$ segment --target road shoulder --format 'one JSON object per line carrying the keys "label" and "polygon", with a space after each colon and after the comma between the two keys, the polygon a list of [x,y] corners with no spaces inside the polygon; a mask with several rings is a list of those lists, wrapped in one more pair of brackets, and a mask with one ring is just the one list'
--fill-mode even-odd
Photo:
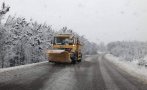
{"label": "road shoulder", "polygon": [[141,69],[138,67],[133,66],[130,62],[123,61],[116,57],[110,54],[105,54],[104,58],[110,62],[111,63],[112,63],[120,69],[132,76],[138,79],[138,81],[144,83],[142,84],[147,84],[147,69],[145,70],[146,69]]}

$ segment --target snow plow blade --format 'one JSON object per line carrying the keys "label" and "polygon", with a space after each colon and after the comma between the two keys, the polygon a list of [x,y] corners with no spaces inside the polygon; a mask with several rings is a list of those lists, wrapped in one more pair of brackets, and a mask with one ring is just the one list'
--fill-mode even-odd
{"label": "snow plow blade", "polygon": [[49,50],[48,53],[48,58],[49,62],[55,62],[59,63],[57,62],[62,63],[71,63],[70,55],[71,54],[66,51],[62,50]]}

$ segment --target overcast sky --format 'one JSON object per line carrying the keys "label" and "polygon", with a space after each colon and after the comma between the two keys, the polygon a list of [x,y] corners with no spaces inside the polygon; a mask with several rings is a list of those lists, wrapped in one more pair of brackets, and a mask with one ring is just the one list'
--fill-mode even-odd
{"label": "overcast sky", "polygon": [[51,26],[55,29],[58,30],[64,26],[66,26],[71,29],[73,29],[73,30],[81,35],[85,35],[85,37],[91,41],[97,42],[98,43],[102,41],[106,43],[110,42],[111,41],[115,41],[120,40],[118,41],[127,40],[132,40],[147,41],[147,0],[4,0],[0,0],[0,4],[4,1],[11,7],[10,12],[6,15],[14,15],[24,17],[28,19],[28,21],[31,17],[35,22],[35,20],[41,23],[45,22],[49,25],[53,25]]}

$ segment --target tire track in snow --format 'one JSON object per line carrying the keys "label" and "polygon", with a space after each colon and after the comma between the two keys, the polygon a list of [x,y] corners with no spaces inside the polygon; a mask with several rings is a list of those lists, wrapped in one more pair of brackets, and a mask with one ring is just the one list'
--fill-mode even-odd
{"label": "tire track in snow", "polygon": [[104,64],[102,60],[102,56],[101,55],[98,59],[100,66],[100,70],[105,83],[107,90],[120,90],[117,86],[116,84],[110,76],[106,69],[106,66],[105,68]]}

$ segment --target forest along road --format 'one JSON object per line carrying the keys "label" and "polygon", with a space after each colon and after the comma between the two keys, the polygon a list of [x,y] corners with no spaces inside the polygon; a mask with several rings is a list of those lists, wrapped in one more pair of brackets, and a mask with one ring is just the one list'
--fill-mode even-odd
{"label": "forest along road", "polygon": [[[70,64],[55,64],[46,62],[36,66],[34,66],[30,68],[24,69],[14,70],[7,72],[1,72],[0,75],[0,90],[147,90],[147,85],[144,84],[135,78],[129,75],[125,72],[121,70],[117,67],[107,60],[105,59],[104,55],[92,55],[94,56],[89,56],[86,58],[80,63],[74,64],[76,65]],[[7,77],[6,78],[2,80],[3,77]],[[11,75],[14,75],[14,77],[11,77]]]}

